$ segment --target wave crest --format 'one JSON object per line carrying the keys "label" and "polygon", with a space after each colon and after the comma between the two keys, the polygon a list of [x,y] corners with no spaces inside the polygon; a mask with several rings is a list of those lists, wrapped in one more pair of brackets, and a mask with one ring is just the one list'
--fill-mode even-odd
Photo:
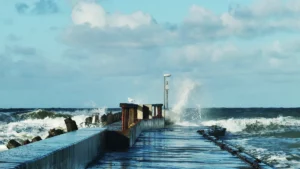
{"label": "wave crest", "polygon": [[241,132],[252,133],[276,132],[274,131],[282,132],[288,130],[298,129],[300,125],[300,120],[296,118],[292,117],[284,117],[280,116],[276,118],[262,118],[242,119],[235,119],[233,118],[221,120],[214,120],[204,121],[203,120],[202,125],[206,126],[217,125],[227,128],[227,132],[228,131],[235,133]]}
{"label": "wave crest", "polygon": [[39,109],[34,111],[30,112],[16,115],[18,116],[16,117],[21,120],[28,119],[37,119],[54,118],[61,118],[59,117],[67,118],[72,116],[68,114],[57,113],[50,111]]}

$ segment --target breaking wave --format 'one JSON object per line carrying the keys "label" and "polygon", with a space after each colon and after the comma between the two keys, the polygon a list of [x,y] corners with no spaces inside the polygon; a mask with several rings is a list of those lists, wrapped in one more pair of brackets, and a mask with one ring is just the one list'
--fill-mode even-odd
{"label": "breaking wave", "polygon": [[231,133],[226,139],[235,146],[240,147],[246,152],[268,163],[273,165],[277,168],[300,168],[300,156],[299,152],[300,144],[299,145],[300,137],[300,117],[283,116],[279,116],[275,118],[252,118],[246,119],[236,118],[238,119],[233,118],[220,120],[214,120],[202,121],[201,124],[205,126],[218,125],[226,128]]}
{"label": "breaking wave", "polygon": [[[99,114],[99,116],[105,113],[106,109],[102,109],[80,110],[71,112],[65,111],[56,112],[39,109],[34,111],[19,114],[11,113],[6,113],[4,118],[0,119],[0,151],[7,150],[5,145],[10,139],[14,139],[20,142],[22,142],[27,139],[31,139],[36,136],[41,136],[44,140],[48,135],[48,131],[54,128],[58,128],[66,130],[64,119],[71,116],[73,120],[75,120],[79,128],[83,128],[87,127],[84,124],[86,118],[94,114]],[[2,117],[4,117],[3,112]],[[95,126],[88,126],[93,127]]]}
{"label": "breaking wave", "polygon": [[53,118],[57,118],[61,117],[65,118],[70,117],[72,116],[70,114],[56,113],[51,111],[41,110],[43,109],[39,109],[31,112],[19,114],[16,115],[17,119],[21,120],[26,119],[38,119]]}
{"label": "breaking wave", "polygon": [[299,129],[300,125],[300,121],[299,118],[291,117],[284,117],[280,116],[276,118],[263,118],[241,119],[235,119],[233,118],[221,120],[214,120],[204,121],[200,123],[205,126],[218,125],[227,128],[227,131],[229,131],[233,133],[239,133],[239,132],[255,134],[255,133],[264,134],[265,134],[269,132],[284,132],[291,131]]}

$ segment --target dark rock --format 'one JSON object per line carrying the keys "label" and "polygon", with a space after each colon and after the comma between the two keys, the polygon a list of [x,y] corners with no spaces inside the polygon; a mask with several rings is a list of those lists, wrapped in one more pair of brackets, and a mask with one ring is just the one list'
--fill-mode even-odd
{"label": "dark rock", "polygon": [[226,131],[226,128],[223,128],[219,126],[215,125],[214,125],[210,127],[208,131],[208,133],[209,135],[217,137],[224,136]]}
{"label": "dark rock", "polygon": [[110,113],[102,115],[101,118],[102,125],[103,124],[108,125],[122,120],[122,112],[117,113],[113,114],[111,111]]}
{"label": "dark rock", "polygon": [[92,117],[87,117],[85,120],[85,124],[88,125],[92,124]]}
{"label": "dark rock", "polygon": [[27,144],[31,143],[28,139],[24,141],[23,140],[23,145],[27,145]]}
{"label": "dark rock", "polygon": [[48,132],[49,135],[46,137],[49,138],[59,135],[64,134],[64,131],[60,129],[50,129]]}
{"label": "dark rock", "polygon": [[197,132],[200,134],[204,134],[205,132],[205,130],[198,130]]}
{"label": "dark rock", "polygon": [[121,120],[122,116],[122,112],[118,112],[120,113],[116,113],[117,119],[117,121],[121,121],[122,119]]}
{"label": "dark rock", "polygon": [[119,114],[115,113],[117,114],[114,114],[114,122],[120,121],[119,120]]}
{"label": "dark rock", "polygon": [[15,148],[18,147],[22,145],[15,140],[13,139],[9,141],[6,146],[7,146],[8,150],[9,149]]}
{"label": "dark rock", "polygon": [[107,115],[105,114],[101,116],[101,121],[102,123],[107,121]]}
{"label": "dark rock", "polygon": [[43,139],[39,136],[37,136],[33,138],[31,142],[34,143],[32,142],[36,142],[41,140]]}
{"label": "dark rock", "polygon": [[78,128],[76,122],[70,118],[66,118],[65,121],[66,126],[67,128],[67,132],[69,132],[73,131],[78,130]]}
{"label": "dark rock", "polygon": [[107,118],[107,125],[112,124],[114,122],[113,115],[112,113],[108,113]]}

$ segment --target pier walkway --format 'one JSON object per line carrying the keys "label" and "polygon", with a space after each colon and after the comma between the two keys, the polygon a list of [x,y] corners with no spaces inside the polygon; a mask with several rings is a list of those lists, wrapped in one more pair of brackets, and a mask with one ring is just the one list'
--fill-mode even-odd
{"label": "pier walkway", "polygon": [[152,130],[148,131],[142,132],[133,147],[131,147],[127,152],[107,152],[104,157],[100,159],[97,163],[90,167],[90,169],[105,169],[120,168],[124,169],[139,168],[143,169],[152,168],[168,168],[172,169],[191,168],[232,168],[251,168],[250,166],[231,154],[225,151],[223,151],[213,143],[205,139],[200,135],[195,132],[201,128],[197,127],[185,127],[175,126],[170,128]]}

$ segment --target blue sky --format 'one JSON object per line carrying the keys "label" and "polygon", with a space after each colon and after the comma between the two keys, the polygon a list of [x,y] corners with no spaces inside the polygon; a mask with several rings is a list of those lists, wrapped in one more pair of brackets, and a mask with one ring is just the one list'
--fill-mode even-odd
{"label": "blue sky", "polygon": [[151,103],[163,102],[163,73],[171,73],[170,84],[170,106],[185,104],[189,106],[200,105],[204,107],[298,107],[300,76],[300,49],[300,2],[296,0],[230,0],[226,1],[214,0],[186,0],[182,1],[166,0],[151,0],[147,1],[129,0],[37,0],[9,0],[11,1],[0,1],[0,107],[8,108],[13,107],[117,107],[120,102],[127,102],[128,96],[140,102]]}

